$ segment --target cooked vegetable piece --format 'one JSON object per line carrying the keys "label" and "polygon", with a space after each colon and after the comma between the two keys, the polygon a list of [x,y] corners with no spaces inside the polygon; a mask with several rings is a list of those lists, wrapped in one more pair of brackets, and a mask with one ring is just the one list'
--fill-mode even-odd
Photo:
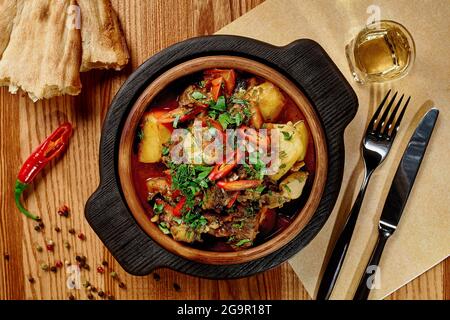
{"label": "cooked vegetable piece", "polygon": [[154,114],[150,112],[144,116],[141,141],[140,140],[138,151],[138,160],[143,163],[155,163],[160,161],[161,159],[163,144],[169,142],[171,135],[171,131],[164,125],[158,122],[158,121]]}
{"label": "cooked vegetable piece", "polygon": [[296,162],[304,159],[307,150],[308,132],[305,125],[302,121],[295,124],[295,125],[290,122],[283,125],[278,124],[274,126],[274,129],[278,131],[279,143],[279,156],[277,164],[279,165],[279,171],[269,177],[274,180],[278,180],[286,174],[293,166]]}
{"label": "cooked vegetable piece", "polygon": [[263,119],[267,122],[271,122],[276,121],[283,108],[285,104],[285,98],[280,90],[274,85],[270,82],[266,81],[266,82],[252,88],[247,94],[247,98],[250,102],[258,107],[262,115]]}
{"label": "cooked vegetable piece", "polygon": [[298,199],[301,195],[307,179],[308,175],[306,172],[299,171],[301,172],[295,172],[291,174],[281,182],[279,186],[283,196],[290,200]]}

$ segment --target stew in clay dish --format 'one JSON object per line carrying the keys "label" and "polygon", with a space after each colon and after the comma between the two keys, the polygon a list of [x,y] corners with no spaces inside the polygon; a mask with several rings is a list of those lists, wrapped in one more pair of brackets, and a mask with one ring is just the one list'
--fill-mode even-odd
{"label": "stew in clay dish", "polygon": [[295,217],[282,210],[294,202],[298,213],[302,202],[302,193],[307,192],[309,181],[314,177],[315,163],[315,153],[308,126],[300,110],[284,92],[268,80],[235,69],[208,69],[180,80],[163,90],[152,102],[141,121],[137,131],[131,165],[134,187],[149,219],[159,227],[160,231],[175,240],[203,250],[216,251],[239,251],[261,244],[285,229]]}

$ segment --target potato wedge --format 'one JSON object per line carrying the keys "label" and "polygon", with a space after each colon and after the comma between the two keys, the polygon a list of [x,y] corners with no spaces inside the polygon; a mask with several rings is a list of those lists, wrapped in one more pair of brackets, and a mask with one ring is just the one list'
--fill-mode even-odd
{"label": "potato wedge", "polygon": [[291,174],[282,181],[279,186],[282,193],[283,197],[287,198],[291,200],[298,199],[301,195],[307,179],[308,173],[300,171],[301,172],[296,172]]}
{"label": "potato wedge", "polygon": [[138,160],[143,163],[155,163],[161,161],[162,151],[162,145],[170,141],[171,133],[169,129],[162,124],[158,124],[156,116],[150,112],[144,116],[142,132],[143,136],[139,144],[138,153]]}
{"label": "potato wedge", "polygon": [[282,125],[278,124],[274,125],[274,129],[277,130],[279,138],[279,155],[277,160],[274,166],[279,168],[278,171],[270,176],[273,180],[277,181],[289,171],[295,163],[304,159],[307,151],[308,135],[308,131],[303,121],[300,121],[294,125],[290,122]]}
{"label": "potato wedge", "polygon": [[279,88],[267,81],[252,88],[249,92],[246,97],[250,102],[255,104],[260,110],[262,115],[265,122],[271,122],[276,121],[283,108],[285,104],[285,98]]}

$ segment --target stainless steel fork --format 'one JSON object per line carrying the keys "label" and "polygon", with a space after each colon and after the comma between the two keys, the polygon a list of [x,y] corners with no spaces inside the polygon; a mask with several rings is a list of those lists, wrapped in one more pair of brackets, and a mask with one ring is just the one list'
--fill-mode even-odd
{"label": "stainless steel fork", "polygon": [[[368,183],[372,174],[388,155],[411,97],[408,98],[402,109],[401,107],[404,96],[403,94],[397,103],[394,108],[393,106],[397,96],[397,91],[393,96],[387,106],[383,109],[392,90],[389,90],[377,109],[369,124],[362,142],[362,151],[365,168],[365,173],[361,188],[343,229],[335,245],[320,284],[317,296],[317,300],[329,299],[337,279],[348,248],[352,235],[360,210]],[[400,115],[396,117],[400,109]]]}

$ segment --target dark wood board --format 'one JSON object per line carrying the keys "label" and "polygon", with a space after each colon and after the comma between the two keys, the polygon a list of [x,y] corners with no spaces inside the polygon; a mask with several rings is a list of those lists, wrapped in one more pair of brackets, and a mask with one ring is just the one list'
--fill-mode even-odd
{"label": "dark wood board", "polygon": [[[251,39],[233,36],[209,36],[190,39],[170,47],[153,56],[134,72],[118,92],[112,103],[104,123],[100,149],[100,168],[101,182],[99,187],[86,204],[85,213],[87,220],[103,242],[126,271],[135,275],[145,275],[159,267],[166,267],[192,275],[209,278],[235,278],[247,276],[273,268],[290,258],[308,244],[320,230],[330,214],[336,201],[341,186],[344,162],[344,152],[343,137],[344,129],[356,114],[358,103],[355,93],[337,68],[321,47],[312,40],[304,39],[296,41],[286,47],[277,47]],[[200,56],[221,54],[242,56],[262,62],[278,70],[299,86],[315,107],[322,121],[326,136],[329,160],[329,168],[326,187],[318,209],[312,219],[302,232],[288,245],[264,258],[244,264],[219,266],[195,263],[169,253],[154,242],[137,224],[128,210],[119,186],[117,167],[117,154],[122,126],[134,101],[153,79],[170,68],[184,61]]]}

